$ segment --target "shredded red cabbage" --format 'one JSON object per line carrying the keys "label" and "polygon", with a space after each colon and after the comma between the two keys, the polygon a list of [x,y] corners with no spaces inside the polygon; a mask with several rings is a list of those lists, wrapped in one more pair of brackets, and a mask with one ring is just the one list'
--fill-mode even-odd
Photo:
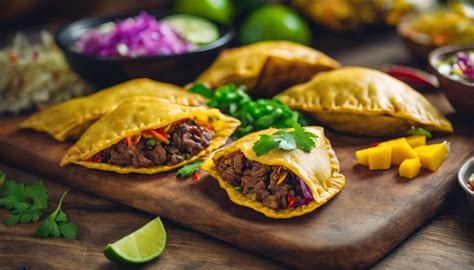
{"label": "shredded red cabbage", "polygon": [[303,201],[302,199],[301,205],[306,205],[313,201],[313,197],[310,190],[309,189],[305,182],[300,178],[300,184],[301,186],[304,199]]}
{"label": "shredded red cabbage", "polygon": [[75,45],[77,50],[88,55],[93,55],[105,57],[112,57],[123,56],[130,57],[177,54],[187,52],[194,48],[195,45],[185,40],[166,23],[159,21],[153,16],[143,11],[139,15],[114,23],[107,23],[99,27],[89,30],[81,36]]}

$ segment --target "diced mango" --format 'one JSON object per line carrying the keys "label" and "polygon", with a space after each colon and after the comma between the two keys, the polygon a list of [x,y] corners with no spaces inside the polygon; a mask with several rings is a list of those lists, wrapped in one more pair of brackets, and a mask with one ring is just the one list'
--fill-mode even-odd
{"label": "diced mango", "polygon": [[393,149],[389,146],[378,146],[380,147],[375,147],[370,149],[368,153],[368,158],[369,168],[370,170],[389,169],[391,164],[392,150]]}
{"label": "diced mango", "polygon": [[410,159],[406,159],[400,164],[399,169],[399,175],[410,179],[416,177],[419,173],[422,165],[419,158],[418,157]]}
{"label": "diced mango", "polygon": [[449,151],[449,142],[445,141],[443,143],[420,146],[414,149],[420,159],[423,167],[428,169],[432,171],[436,171],[446,158]]}
{"label": "diced mango", "polygon": [[380,143],[378,147],[383,146],[390,146],[392,149],[392,153],[391,162],[394,166],[400,164],[406,159],[417,157],[417,155],[413,148],[410,146],[405,138],[398,138],[400,139],[396,139]]}
{"label": "diced mango", "polygon": [[372,148],[365,148],[367,149],[362,149],[355,152],[356,159],[358,163],[362,165],[369,166],[368,158],[369,152],[370,152]]}
{"label": "diced mango", "polygon": [[405,138],[408,144],[413,148],[420,146],[426,145],[426,136],[418,135],[411,135],[413,136],[405,137]]}

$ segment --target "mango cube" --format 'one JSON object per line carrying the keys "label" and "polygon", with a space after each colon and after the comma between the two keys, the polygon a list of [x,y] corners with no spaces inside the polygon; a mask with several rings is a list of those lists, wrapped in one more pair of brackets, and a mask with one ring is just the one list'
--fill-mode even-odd
{"label": "mango cube", "polygon": [[421,166],[422,166],[420,159],[417,157],[410,159],[406,159],[400,164],[399,169],[399,175],[410,179],[415,177],[419,174]]}
{"label": "mango cube", "polygon": [[369,152],[370,152],[372,148],[368,148],[360,150],[359,150],[355,152],[357,162],[362,165],[369,166],[368,158]]}
{"label": "mango cube", "polygon": [[391,164],[392,150],[393,149],[389,146],[377,146],[379,147],[370,148],[370,150],[368,153],[368,158],[369,168],[370,170],[389,169]]}
{"label": "mango cube", "polygon": [[392,153],[391,162],[393,165],[397,165],[402,163],[405,159],[409,159],[417,157],[417,154],[411,146],[410,146],[405,138],[398,138],[400,139],[396,139],[380,143],[378,147],[383,146],[390,146],[392,149]]}
{"label": "mango cube", "polygon": [[414,149],[420,159],[423,167],[428,169],[432,171],[436,171],[446,158],[449,151],[449,142],[445,141],[443,143],[420,146]]}
{"label": "mango cube", "polygon": [[405,137],[405,138],[407,142],[412,148],[417,148],[415,147],[426,145],[426,136],[418,135],[411,135],[413,136]]}

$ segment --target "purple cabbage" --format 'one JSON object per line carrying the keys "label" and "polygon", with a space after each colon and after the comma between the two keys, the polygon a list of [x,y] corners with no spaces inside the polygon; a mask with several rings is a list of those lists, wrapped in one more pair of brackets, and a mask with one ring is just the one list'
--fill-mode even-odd
{"label": "purple cabbage", "polygon": [[[195,48],[195,45],[189,42],[184,39],[166,23],[160,22],[153,16],[143,11],[138,16],[125,19],[109,25],[103,25],[97,28],[91,29],[82,35],[75,45],[77,50],[85,54],[106,57],[117,57],[121,56],[132,57],[177,54],[187,52]],[[106,28],[110,25],[110,29]]]}
{"label": "purple cabbage", "polygon": [[306,205],[313,201],[313,197],[310,190],[309,189],[305,182],[300,178],[300,184],[301,186],[304,199],[301,201],[300,205]]}

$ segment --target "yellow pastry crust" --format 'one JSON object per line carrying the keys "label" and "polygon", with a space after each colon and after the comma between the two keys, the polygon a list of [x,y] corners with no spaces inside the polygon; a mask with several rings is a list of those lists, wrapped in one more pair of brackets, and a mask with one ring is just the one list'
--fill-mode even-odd
{"label": "yellow pastry crust", "polygon": [[[325,203],[339,192],[345,184],[345,178],[339,171],[339,162],[329,141],[325,136],[323,128],[315,126],[311,127],[305,127],[306,130],[317,135],[316,143],[315,147],[309,154],[299,149],[291,151],[286,151],[277,149],[259,157],[258,158],[252,148],[255,142],[259,139],[260,135],[268,134],[272,134],[277,130],[272,128],[247,135],[229,145],[214,152],[212,156],[206,159],[200,168],[205,171],[215,178],[219,183],[220,187],[226,191],[231,201],[237,204],[251,208],[271,218],[284,219],[300,216],[313,211]],[[216,168],[214,161],[221,156],[227,155],[237,151],[241,151],[247,159],[259,162],[266,165],[278,165],[286,167],[305,182],[309,188],[315,200],[306,205],[293,209],[274,210],[265,206],[260,202],[254,200],[244,195],[238,191],[230,184],[222,179]]]}
{"label": "yellow pastry crust", "polygon": [[449,133],[453,132],[452,124],[422,95],[404,83],[390,76],[375,70],[358,67],[348,67],[316,75],[306,83],[291,87],[277,97],[292,108],[308,113],[325,125],[342,132],[360,135],[377,136],[404,134],[411,126],[422,127],[429,130]]}
{"label": "yellow pastry crust", "polygon": [[59,141],[63,141],[69,138],[74,139],[79,138],[82,133],[99,118],[112,111],[120,105],[123,101],[132,97],[143,96],[148,96],[166,99],[171,103],[175,103],[184,105],[197,106],[205,103],[204,99],[199,95],[186,92],[183,88],[170,84],[159,82],[144,78],[140,78],[125,82],[100,91],[89,96],[73,99],[46,109],[40,112],[34,114],[21,123],[19,127],[31,129],[39,131],[46,132]]}
{"label": "yellow pastry crust", "polygon": [[[111,171],[119,173],[134,173],[152,174],[173,169],[195,161],[207,155],[225,143],[230,136],[240,124],[238,120],[220,113],[218,109],[211,109],[203,107],[196,107],[184,106],[170,103],[164,100],[148,97],[142,97],[124,101],[117,109],[102,118],[92,125],[82,136],[77,143],[68,150],[61,162],[61,166],[71,163],[78,164],[90,168]],[[195,119],[198,121],[209,123],[213,128],[215,135],[212,139],[210,146],[188,159],[174,165],[168,166],[159,166],[140,168],[130,166],[126,167],[117,166],[112,164],[100,163],[89,161],[92,156],[126,138],[146,130],[160,128],[184,119]]]}
{"label": "yellow pastry crust", "polygon": [[233,83],[247,86],[248,90],[260,96],[272,96],[281,90],[295,84],[307,81],[317,72],[330,70],[341,67],[338,62],[321,52],[311,48],[296,43],[285,41],[265,41],[237,48],[227,49],[217,58],[213,64],[198,77],[195,83],[202,83],[209,87],[214,88],[229,83]]}

